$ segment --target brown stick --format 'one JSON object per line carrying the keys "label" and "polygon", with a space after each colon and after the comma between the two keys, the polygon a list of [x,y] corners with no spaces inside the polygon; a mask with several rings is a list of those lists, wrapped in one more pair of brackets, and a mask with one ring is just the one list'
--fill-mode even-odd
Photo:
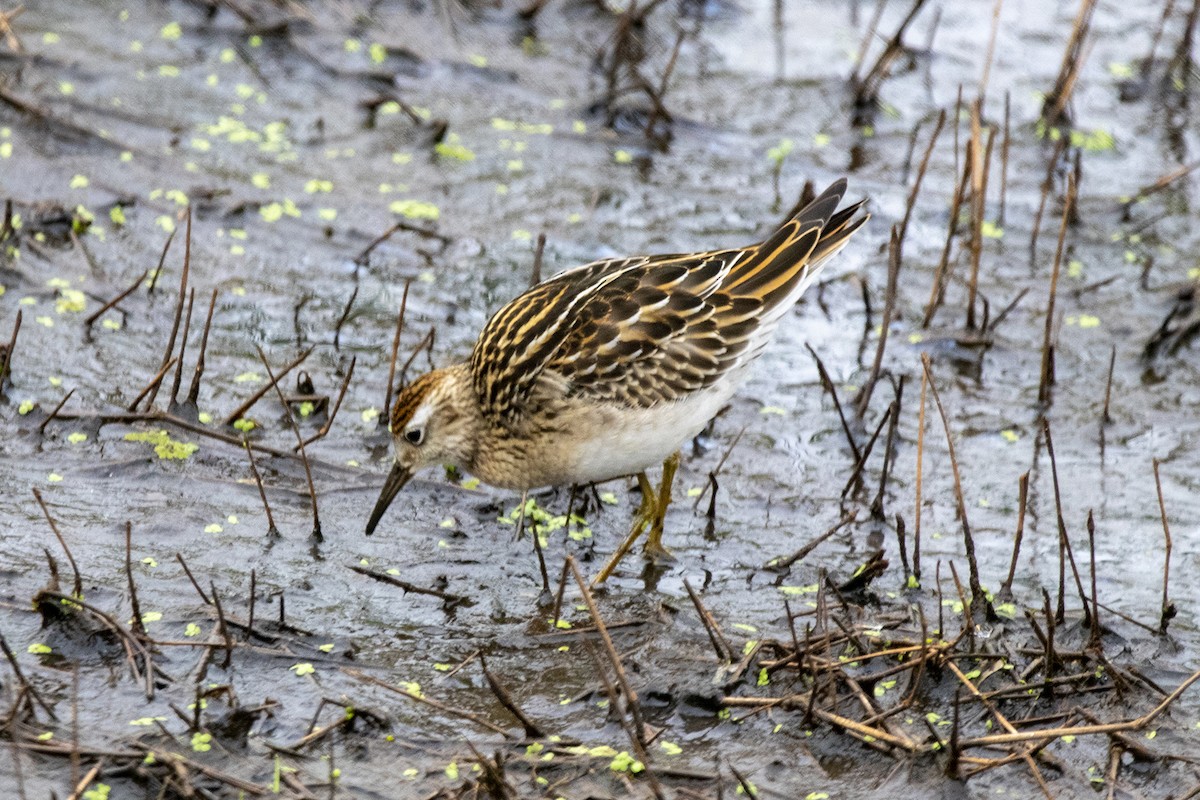
{"label": "brown stick", "polygon": [[444,244],[451,242],[450,238],[431,230],[419,227],[403,221],[395,223],[375,239],[355,257],[354,262],[360,266],[366,265],[371,254],[376,248],[385,242],[398,231],[405,231],[412,232],[425,237],[438,240]]}
{"label": "brown stick", "polygon": [[[406,361],[401,367],[399,371],[401,383],[405,381],[408,369],[423,350],[427,349],[432,353],[433,346],[436,332],[436,326],[431,326],[429,331],[418,343],[414,348]],[[390,411],[390,409],[385,409],[385,417]]]}
{"label": "brown stick", "polygon": [[110,136],[101,136],[94,128],[80,125],[67,119],[56,116],[46,109],[9,91],[6,87],[0,85],[0,101],[29,116],[48,127],[86,140],[92,143],[117,150],[129,150],[134,149]]}
{"label": "brown stick", "polygon": [[323,539],[319,514],[317,496],[310,466],[304,446],[304,441],[291,409],[280,388],[262,349],[256,345],[256,349],[270,380],[270,384],[274,387],[298,442],[300,454],[304,468],[308,485],[312,509],[313,525],[312,536],[318,540]]}
{"label": "brown stick", "polygon": [[71,793],[67,796],[67,800],[79,800],[87,788],[98,776],[101,770],[105,765],[105,760],[101,757],[92,767],[75,785]]}
{"label": "brown stick", "polygon": [[61,398],[59,402],[45,419],[39,424],[38,429],[39,434],[44,436],[46,428],[50,422],[56,418],[58,414],[75,392],[75,388],[72,388]]}
{"label": "brown stick", "polygon": [[253,626],[255,615],[257,588],[256,570],[252,567],[250,575],[250,594],[248,602],[248,611],[246,637],[248,641],[253,632]]}
{"label": "brown stick", "polygon": [[982,74],[980,80],[978,95],[978,102],[981,107],[985,99],[992,66],[1002,7],[1004,0],[996,0],[993,8],[992,21]]}
{"label": "brown stick", "polygon": [[340,317],[335,325],[334,332],[334,350],[340,352],[340,334],[342,328],[349,317],[358,292],[357,284],[353,289]]}
{"label": "brown stick", "polygon": [[1058,163],[1066,149],[1069,140],[1068,136],[1061,136],[1056,143],[1050,157],[1047,162],[1046,172],[1040,188],[1040,196],[1038,208],[1035,214],[1032,226],[1029,249],[1031,267],[1035,261],[1037,253],[1037,245],[1039,240],[1043,216],[1050,192],[1054,185],[1054,179]]}
{"label": "brown stick", "polygon": [[[222,637],[224,644],[225,655],[221,669],[228,669],[231,662],[234,642],[226,622],[218,591],[216,590],[215,583],[210,580],[210,591],[218,619],[218,631]],[[200,703],[197,697],[196,709],[197,723],[199,718]]]}
{"label": "brown stick", "polygon": [[857,517],[857,509],[852,509],[842,516],[837,523],[787,557],[770,560],[764,567],[770,569],[787,569],[797,561],[802,559],[818,546],[844,527],[854,522]]}
{"label": "brown stick", "polygon": [[598,632],[623,695],[633,723],[633,730],[630,740],[638,759],[646,766],[645,775],[657,800],[666,800],[662,788],[650,768],[650,758],[644,738],[645,728],[637,696],[629,682],[617,651],[605,624],[600,615],[594,597],[588,584],[579,569],[572,555],[567,555],[567,561],[583,597]]}
{"label": "brown stick", "polygon": [[9,376],[16,343],[18,334],[21,327],[23,315],[21,309],[18,309],[12,333],[7,348],[4,353],[4,359],[2,365],[0,365],[0,396],[3,396],[4,382]]}
{"label": "brown stick", "polygon": [[1161,635],[1166,633],[1169,623],[1176,613],[1176,609],[1169,599],[1169,574],[1172,549],[1172,542],[1165,505],[1159,471],[1160,460],[1156,458],[1152,461],[1161,520],[1164,534],[1165,545],[1163,577],[1162,602],[1160,616],[1159,631]]}
{"label": "brown stick", "polygon": [[1068,175],[1068,189],[1064,204],[1057,247],[1049,285],[1048,304],[1045,320],[1038,402],[1045,405],[1050,399],[1050,389],[1054,383],[1053,345],[1052,341],[1056,295],[1067,230],[1072,206],[1075,201],[1075,188],[1074,177]]}
{"label": "brown stick", "polygon": [[1097,578],[1095,540],[1095,524],[1093,510],[1089,508],[1086,524],[1089,543],[1089,563],[1092,612],[1089,639],[1087,648],[1102,653],[1101,628],[1099,617],[1097,590]]}
{"label": "brown stick", "polygon": [[[39,598],[55,600],[73,604],[90,613],[109,627],[121,642],[127,657],[127,662],[134,677],[144,682],[144,694],[148,700],[152,700],[154,696],[153,666],[149,652],[139,639],[130,634],[112,615],[87,602],[79,596],[69,596],[56,591],[44,590],[38,593]],[[139,655],[142,659],[145,669],[140,673],[135,660]]]}
{"label": "brown stick", "polygon": [[146,634],[136,590],[136,586],[132,573],[131,538],[131,522],[127,520],[125,528],[125,568],[130,596],[131,608],[133,617],[131,626],[135,633],[144,637]]}
{"label": "brown stick", "polygon": [[1023,742],[1044,740],[1047,744],[1063,736],[1071,736],[1108,734],[1141,729],[1150,724],[1168,708],[1188,688],[1200,679],[1200,670],[1190,676],[1182,684],[1150,712],[1141,717],[1123,722],[1094,725],[1080,725],[1025,731],[1014,733],[994,734],[960,741],[960,746],[964,748],[979,747],[989,747]]}
{"label": "brown stick", "polygon": [[[1003,729],[1010,733],[1014,733],[1018,731],[1007,718],[978,688],[961,670],[951,659],[946,664],[972,696],[980,702],[995,719]],[[1024,760],[1047,800],[1055,800],[1033,757],[1034,748],[1027,748],[1013,754]]]}
{"label": "brown stick", "polygon": [[1010,92],[1006,89],[1004,100],[1004,114],[1003,137],[1001,148],[1001,179],[998,218],[998,223],[1002,228],[1005,224],[1006,214],[1006,199],[1008,183],[1008,173],[1009,157],[1011,145],[1010,122],[1011,115]]}
{"label": "brown stick", "polygon": [[[187,293],[190,268],[191,234],[191,227],[192,213],[189,205],[186,217],[185,252],[181,275],[179,292],[176,304],[172,327],[167,346],[161,364],[165,367],[172,356],[182,317],[184,303]],[[153,406],[159,386],[159,382],[154,382],[147,403],[147,410]],[[136,406],[130,409],[136,411]]]}
{"label": "brown stick", "polygon": [[85,327],[90,327],[105,313],[114,307],[131,294],[140,286],[150,272],[146,270],[127,288],[110,300],[97,311],[84,320]]}
{"label": "brown stick", "polygon": [[[983,242],[982,229],[986,208],[986,200],[991,156],[997,131],[993,127],[989,132],[982,159],[976,161],[977,173],[973,166],[972,177],[973,186],[972,193],[972,236],[970,248],[971,258],[971,271],[968,287],[967,316],[967,330],[975,330],[975,309]],[[973,127],[978,123],[978,103],[976,103]],[[985,301],[985,316],[982,328],[986,331],[987,326]],[[980,148],[974,145],[973,151],[978,152]]]}
{"label": "brown stick", "polygon": [[538,235],[535,248],[531,275],[531,287],[536,285],[542,282],[542,265],[545,245],[546,243],[546,234],[543,232]]}
{"label": "brown stick", "polygon": [[[222,426],[229,426],[239,419],[276,385],[273,379],[253,394],[222,421]],[[295,359],[280,370],[277,379],[281,379],[306,360],[315,348],[310,346]]]}
{"label": "brown stick", "polygon": [[386,424],[390,418],[391,406],[398,353],[404,322],[408,296],[411,283],[411,279],[406,279],[404,286],[400,308],[397,317],[389,364],[389,369],[383,411],[379,418],[381,424]]}
{"label": "brown stick", "polygon": [[[884,449],[878,489],[870,508],[872,518],[881,521],[886,520],[885,506],[885,492],[890,480],[895,458],[895,443],[901,412],[903,393],[907,376],[901,375],[894,387],[894,398],[888,409],[890,416]],[[907,558],[902,558],[903,563],[907,566]]]}
{"label": "brown stick", "polygon": [[265,491],[262,479],[254,460],[253,451],[247,436],[243,433],[243,440],[247,454],[251,471],[263,504],[268,524],[268,536],[279,536],[280,533],[274,521],[273,517]]}
{"label": "brown stick", "polygon": [[151,274],[150,284],[148,288],[148,294],[153,295],[158,280],[162,273],[166,258],[176,232],[176,230],[171,230],[161,252],[157,265]]}
{"label": "brown stick", "polygon": [[895,32],[885,43],[884,49],[871,68],[861,81],[854,80],[857,103],[861,105],[867,102],[873,102],[892,62],[903,50],[902,42],[904,33],[924,4],[926,0],[914,0],[913,5]]}
{"label": "brown stick", "polygon": [[50,705],[43,699],[35,687],[26,680],[19,663],[3,635],[0,633],[0,649],[4,654],[12,669],[19,685],[28,692],[34,700],[48,715],[52,719],[57,720],[57,716]]}
{"label": "brown stick", "polygon": [[935,404],[943,423],[954,482],[955,496],[964,538],[964,545],[968,561],[970,586],[972,595],[971,604],[973,608],[984,609],[989,618],[994,617],[994,612],[981,586],[972,533],[970,528],[952,436],[947,417],[931,372],[931,363],[928,353],[922,353],[922,363]]}
{"label": "brown stick", "polygon": [[51,529],[67,557],[73,572],[74,579],[73,584],[73,593],[75,597],[83,597],[83,589],[81,576],[71,551],[53,519],[39,490],[35,486],[32,491]]}
{"label": "brown stick", "polygon": [[853,469],[850,477],[845,484],[839,498],[844,503],[847,496],[856,485],[861,486],[861,474],[885,425],[889,423],[898,410],[894,401],[888,406],[863,450],[862,456]]}
{"label": "brown stick", "polygon": [[212,605],[212,601],[200,586],[190,570],[181,554],[177,552],[175,556],[192,585],[206,605]]}
{"label": "brown stick", "polygon": [[[130,413],[138,413],[137,408],[145,397],[152,391],[156,391],[165,376],[166,372],[176,363],[176,358],[172,356],[159,370],[135,398],[127,408]],[[146,414],[152,414],[151,408],[152,404],[148,404]]]}
{"label": "brown stick", "polygon": [[510,712],[520,723],[524,729],[526,737],[536,739],[545,739],[545,734],[539,726],[532,720],[528,716],[513,699],[505,687],[501,684],[487,667],[485,656],[481,652],[479,658],[483,673],[493,693],[502,706]]}
{"label": "brown stick", "polygon": [[908,226],[932,153],[945,124],[946,118],[946,112],[943,108],[939,113],[937,122],[919,166],[913,186],[908,196],[904,216],[900,225],[900,246],[902,250]]}
{"label": "brown stick", "polygon": [[184,318],[184,323],[180,346],[179,356],[176,363],[176,368],[168,407],[172,408],[177,405],[177,399],[182,379],[183,365],[186,353],[187,341],[190,331],[195,295],[195,290],[193,286],[189,289],[186,314]]}
{"label": "brown stick", "polygon": [[[243,439],[225,434],[206,426],[192,423],[175,415],[163,412],[118,412],[112,413],[61,414],[60,419],[78,419],[99,420],[110,423],[115,422],[123,423],[142,422],[166,424],[201,436],[234,446],[240,449],[245,446]],[[252,442],[250,446],[258,452],[281,458],[299,460],[300,456],[295,453],[259,443]],[[317,462],[326,469],[350,473],[355,470],[340,464],[329,462]]]}
{"label": "brown stick", "polygon": [[[5,42],[13,53],[19,55],[24,52],[24,47],[12,28],[11,23],[26,9],[22,4],[7,12],[0,12],[0,33],[4,35]],[[23,782],[21,782],[21,800],[25,800]],[[19,761],[15,761],[18,771],[19,769]],[[14,759],[16,758],[14,750]]]}
{"label": "brown stick", "polygon": [[822,361],[813,348],[807,342],[805,346],[812,356],[816,364],[821,384],[824,390],[829,392],[840,420],[842,428],[848,444],[853,454],[855,463],[859,462],[862,457],[861,451],[850,429],[834,384]]}
{"label": "brown stick", "polygon": [[699,596],[685,577],[684,585],[705,628],[718,660],[727,664],[733,661],[733,650],[715,619],[703,604]]}
{"label": "brown stick", "polygon": [[1052,481],[1054,490],[1057,528],[1059,536],[1059,554],[1060,562],[1058,599],[1056,621],[1061,623],[1065,617],[1065,563],[1069,560],[1076,585],[1077,591],[1084,608],[1085,625],[1093,624],[1087,606],[1087,598],[1073,553],[1073,549],[1068,535],[1063,512],[1056,460],[1049,419],[1042,416],[1042,427],[1051,464]]}
{"label": "brown stick", "polygon": [[[339,393],[332,409],[321,428],[314,434],[303,442],[305,447],[324,437],[329,431],[339,410],[344,398],[353,375],[356,363],[356,356],[353,356],[345,377],[340,388]],[[298,451],[301,445],[297,445],[294,451]]]}
{"label": "brown stick", "polygon": [[919,582],[921,572],[920,555],[922,508],[923,467],[923,456],[926,425],[925,419],[927,406],[928,374],[923,370],[921,376],[921,396],[919,409],[918,436],[916,459],[915,492],[913,566],[912,576]]}
{"label": "brown stick", "polygon": [[1164,174],[1154,181],[1139,188],[1135,194],[1129,197],[1127,201],[1122,203],[1122,207],[1127,210],[1143,199],[1170,186],[1174,182],[1200,168],[1200,159],[1176,168]]}
{"label": "brown stick", "polygon": [[422,587],[380,571],[354,564],[349,564],[348,567],[353,571],[380,582],[396,586],[405,592],[436,597],[447,603],[454,605],[468,603],[468,598],[437,589]]}
{"label": "brown stick", "polygon": [[[960,179],[956,183],[950,210],[947,235],[931,287],[930,295],[922,322],[922,328],[927,329],[930,325],[937,309],[943,301],[945,288],[949,271],[949,259],[959,222],[958,215],[965,196],[966,186],[970,179],[969,160],[967,160]],[[958,130],[957,123],[955,127],[956,135]]]}
{"label": "brown stick", "polygon": [[1097,0],[1082,0],[1073,23],[1071,35],[1068,41],[1055,85],[1047,95],[1043,108],[1043,116],[1048,124],[1054,125],[1062,121],[1062,116],[1081,71],[1082,66],[1091,48],[1089,43],[1086,47],[1085,42],[1090,31],[1090,24]]}
{"label": "brown stick", "polygon": [[218,290],[213,288],[210,298],[210,303],[206,317],[196,364],[187,396],[187,402],[194,406],[197,404],[201,381],[206,365],[206,350],[213,317]]}
{"label": "brown stick", "polygon": [[1028,470],[1019,477],[1018,517],[1009,572],[1001,588],[1000,595],[1011,596],[1011,587],[1014,579],[1019,557],[1020,549],[1023,537],[1023,532],[1027,507],[1029,472]]}
{"label": "brown stick", "polygon": [[[664,149],[667,143],[654,135],[654,128],[660,117],[664,116],[665,108],[663,100],[667,90],[670,77],[673,72],[686,32],[682,29],[678,31],[676,40],[661,78],[656,92],[650,86],[645,87],[653,102],[651,110],[644,128],[644,136]],[[668,129],[667,137],[671,136]]]}
{"label": "brown stick", "polygon": [[513,739],[513,734],[504,728],[480,716],[464,710],[459,707],[447,705],[427,698],[422,694],[418,694],[388,683],[376,677],[354,668],[342,667],[340,671],[359,680],[376,685],[395,693],[459,718],[466,719],[508,739]]}
{"label": "brown stick", "polygon": [[871,371],[857,399],[855,407],[857,416],[861,420],[865,414],[878,379],[889,334],[889,330],[895,305],[901,261],[900,256],[900,227],[893,225],[889,243],[889,261],[883,318]]}

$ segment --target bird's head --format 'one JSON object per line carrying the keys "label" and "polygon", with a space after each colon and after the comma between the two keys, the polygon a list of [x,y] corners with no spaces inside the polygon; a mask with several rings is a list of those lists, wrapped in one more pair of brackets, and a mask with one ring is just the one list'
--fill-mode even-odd
{"label": "bird's head", "polygon": [[470,465],[477,442],[478,415],[477,404],[465,369],[451,367],[433,371],[419,378],[401,391],[391,412],[389,428],[394,440],[394,463],[367,524],[366,533],[371,535],[391,502],[413,475],[425,467],[445,464]]}

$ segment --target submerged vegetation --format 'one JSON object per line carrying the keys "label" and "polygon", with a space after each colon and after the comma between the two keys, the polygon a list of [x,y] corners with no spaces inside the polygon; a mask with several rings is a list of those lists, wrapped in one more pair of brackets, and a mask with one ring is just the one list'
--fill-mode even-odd
{"label": "submerged vegetation", "polygon": [[[11,490],[0,504],[0,793],[7,797],[193,797],[654,798],[939,796],[955,784],[968,796],[1193,797],[1200,722],[1196,562],[1198,261],[1195,0],[1036,9],[968,3],[530,3],[520,6],[222,2],[32,4],[0,9],[0,481]],[[365,512],[388,465],[387,410],[399,387],[425,367],[463,355],[489,312],[543,274],[600,257],[745,245],[830,177],[847,173],[874,219],[843,255],[844,272],[815,287],[736,399],[685,452],[667,528],[678,562],[625,566],[601,593],[587,581],[635,512],[628,484],[539,492],[524,501],[455,472],[413,486],[377,537],[362,537]]]}

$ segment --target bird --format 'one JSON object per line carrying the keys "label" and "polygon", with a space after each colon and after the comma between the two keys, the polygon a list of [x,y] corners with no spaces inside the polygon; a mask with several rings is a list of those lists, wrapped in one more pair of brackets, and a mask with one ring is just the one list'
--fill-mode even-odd
{"label": "bird", "polygon": [[[365,528],[371,536],[396,495],[421,468],[453,464],[496,488],[523,491],[558,485],[583,485],[636,475],[643,495],[632,530],[594,582],[605,580],[647,527],[646,556],[670,558],[662,542],[663,520],[681,445],[699,434],[730,400],[752,364],[768,344],[779,321],[867,219],[865,199],[838,210],[848,184],[841,178],[797,211],[765,240],[746,247],[701,252],[604,259],[568,269],[535,285],[496,311],[484,326],[467,360],[423,374],[400,391],[388,418],[395,459]],[[664,479],[656,492],[645,471],[662,462]]]}

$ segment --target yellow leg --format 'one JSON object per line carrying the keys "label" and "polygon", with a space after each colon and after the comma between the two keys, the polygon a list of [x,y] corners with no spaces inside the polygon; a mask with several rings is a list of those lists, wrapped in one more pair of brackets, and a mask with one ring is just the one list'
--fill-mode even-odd
{"label": "yellow leg", "polygon": [[673,556],[670,552],[662,543],[662,539],[665,515],[671,501],[671,488],[681,459],[677,451],[664,461],[662,479],[658,492],[656,506],[649,533],[643,551],[647,556],[659,560],[673,560]]}
{"label": "yellow leg", "polygon": [[666,510],[671,500],[671,486],[679,464],[679,454],[675,453],[664,462],[662,483],[656,491],[643,471],[637,477],[642,495],[642,500],[629,533],[604,566],[591,582],[593,586],[603,583],[612,573],[648,527],[649,535],[643,551],[649,557],[657,559],[669,559],[674,558],[662,543],[663,523]]}

